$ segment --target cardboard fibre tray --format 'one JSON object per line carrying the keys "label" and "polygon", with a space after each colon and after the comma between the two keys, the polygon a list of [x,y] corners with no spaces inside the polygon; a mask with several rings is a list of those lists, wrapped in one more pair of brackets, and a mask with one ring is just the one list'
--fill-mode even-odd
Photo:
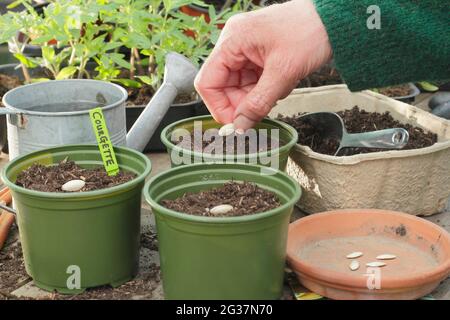
{"label": "cardboard fibre tray", "polygon": [[302,112],[311,112],[326,111],[335,112],[351,108],[355,106],[370,112],[389,112],[397,120],[414,125],[438,134],[438,142],[431,146],[423,149],[387,151],[341,157],[325,155],[314,152],[308,147],[296,144],[291,153],[286,172],[299,182],[303,189],[303,194],[298,204],[301,209],[309,213],[348,208],[371,208],[400,211],[416,215],[430,215],[445,210],[450,194],[450,121],[435,116],[418,108],[371,91],[350,92],[344,84],[320,87],[294,90],[286,99],[280,100],[271,112],[270,117],[275,117],[279,114],[292,115]]}

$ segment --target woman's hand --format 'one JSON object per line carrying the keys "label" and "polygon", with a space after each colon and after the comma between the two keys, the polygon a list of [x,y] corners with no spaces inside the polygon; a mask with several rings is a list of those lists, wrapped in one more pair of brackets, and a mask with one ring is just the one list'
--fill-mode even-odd
{"label": "woman's hand", "polygon": [[331,59],[332,51],[325,28],[311,0],[294,0],[286,3],[275,5],[249,13],[238,14],[228,20],[215,47],[197,76],[195,86],[214,118],[221,123],[234,123],[236,129],[242,132],[251,127],[267,115],[278,100],[287,96],[295,87],[299,81]]}

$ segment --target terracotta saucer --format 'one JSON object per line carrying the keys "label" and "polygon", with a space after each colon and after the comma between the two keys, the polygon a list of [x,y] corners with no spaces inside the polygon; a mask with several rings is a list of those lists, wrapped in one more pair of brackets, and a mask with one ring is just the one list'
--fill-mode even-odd
{"label": "terracotta saucer", "polygon": [[[352,210],[342,210],[319,213],[300,219],[290,225],[288,238],[287,253],[288,262],[302,284],[314,292],[332,299],[416,299],[433,291],[450,273],[450,234],[436,225],[421,218],[399,212],[368,209],[354,209]],[[376,257],[382,254],[391,254],[397,257],[392,260],[377,260]],[[367,267],[366,262],[383,261],[386,265],[382,267]],[[347,259],[346,255],[358,251],[363,252],[362,256],[356,259]],[[360,267],[355,271],[350,270],[349,266],[352,260],[358,260]]]}

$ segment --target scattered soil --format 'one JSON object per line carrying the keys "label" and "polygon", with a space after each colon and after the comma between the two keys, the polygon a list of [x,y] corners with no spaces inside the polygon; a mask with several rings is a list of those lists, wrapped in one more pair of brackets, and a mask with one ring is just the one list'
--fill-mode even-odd
{"label": "scattered soil", "polygon": [[[177,141],[171,141],[174,143],[184,149],[193,150],[210,154],[215,154],[215,149],[222,145],[223,153],[230,154],[237,154],[254,153],[255,149],[251,145],[249,136],[240,136],[235,134],[231,136],[225,137],[218,136],[219,129],[214,128],[207,132],[212,134],[206,139],[204,139],[205,135],[205,131],[202,131],[202,136],[196,137],[194,132],[191,133],[190,140],[184,141],[182,137]],[[273,139],[261,133],[257,133],[257,145],[256,152],[270,151],[274,145],[279,147],[283,145],[282,141],[277,142]],[[241,145],[243,142],[245,145],[243,150]]]}
{"label": "scattered soil", "polygon": [[[136,298],[145,299],[153,298],[153,292],[159,285],[161,280],[160,267],[155,264],[146,267],[140,266],[141,270],[138,276],[134,279],[117,288],[113,288],[109,286],[104,286],[88,289],[83,293],[76,295],[65,295],[57,293],[51,294],[50,299],[73,300],[86,300],[90,299],[99,300],[120,300]],[[30,298],[20,298],[10,294],[15,290],[19,288],[32,280],[26,273],[24,263],[21,246],[18,236],[18,230],[14,224],[10,232],[11,235],[9,241],[0,253],[0,300],[5,299],[23,299],[30,300]],[[158,246],[156,234],[150,230],[141,233],[141,251],[143,247],[153,251],[158,251]]]}
{"label": "scattered soil", "polygon": [[2,106],[1,100],[4,94],[5,94],[10,90],[20,86],[22,83],[19,79],[18,77],[5,75],[4,74],[0,74],[0,106]]}
{"label": "scattered soil", "polygon": [[16,181],[16,185],[33,190],[49,192],[63,192],[60,186],[71,180],[84,180],[87,184],[79,191],[83,192],[107,188],[122,184],[135,178],[137,176],[133,173],[121,170],[116,176],[108,176],[103,167],[98,167],[87,169],[82,168],[73,161],[61,161],[58,165],[48,166],[44,166],[40,164],[34,164],[29,168],[21,172],[18,176]]}
{"label": "scattered soil", "polygon": [[19,242],[17,228],[14,223],[10,230],[8,241],[0,252],[0,300],[11,298],[15,298],[9,294],[31,280],[27,274],[25,268],[20,241]]}
{"label": "scattered soil", "polygon": [[313,73],[307,77],[300,81],[297,87],[299,88],[306,87],[316,87],[328,85],[342,84],[343,82],[339,74],[335,68],[328,65],[326,65],[319,70]]}
{"label": "scattered soil", "polygon": [[[140,106],[148,104],[155,92],[151,86],[144,85],[140,88],[129,88],[125,87],[128,93],[128,99],[126,105],[129,106]],[[198,100],[198,97],[195,91],[190,94],[179,94],[175,99],[174,103],[179,104],[192,102]]]}
{"label": "scattered soil", "polygon": [[[401,150],[416,149],[430,146],[437,142],[437,135],[431,132],[426,131],[421,128],[395,120],[388,111],[382,114],[374,112],[369,112],[362,110],[356,105],[354,108],[339,112],[338,113],[343,119],[345,127],[349,133],[356,133],[400,127],[406,129],[409,133],[409,140],[406,146]],[[338,140],[333,139],[326,141],[321,141],[316,137],[320,137],[320,130],[326,130],[326,128],[316,128],[304,120],[299,117],[305,113],[299,113],[298,115],[290,117],[279,115],[278,119],[287,123],[294,127],[299,133],[298,144],[309,146],[313,151],[324,154],[332,155],[336,152],[338,144]],[[347,148],[341,155],[350,155],[383,151],[387,149],[351,148]]]}
{"label": "scattered soil", "polygon": [[407,84],[402,84],[404,85],[393,86],[382,88],[376,89],[377,92],[387,96],[390,97],[403,97],[408,95],[411,93],[411,89],[409,85]]}
{"label": "scattered soil", "polygon": [[[240,216],[253,214],[267,211],[279,207],[281,204],[277,196],[273,193],[259,187],[255,184],[247,182],[240,183],[231,181],[220,187],[197,193],[185,193],[182,197],[172,200],[162,200],[161,204],[165,207],[178,212],[201,216]],[[209,210],[216,206],[225,204],[232,205],[234,209],[222,215],[212,215]]]}

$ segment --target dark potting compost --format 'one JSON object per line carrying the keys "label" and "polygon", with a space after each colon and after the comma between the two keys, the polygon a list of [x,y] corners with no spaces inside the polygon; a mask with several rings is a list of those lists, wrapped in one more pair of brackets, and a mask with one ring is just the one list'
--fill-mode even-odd
{"label": "dark potting compost", "polygon": [[[358,133],[399,127],[407,130],[409,134],[409,140],[406,146],[401,150],[417,149],[430,146],[437,142],[437,135],[415,126],[395,120],[389,112],[382,113],[372,112],[368,112],[356,106],[351,109],[337,112],[343,119],[345,127],[349,133]],[[339,138],[322,139],[320,138],[322,130],[327,130],[327,128],[317,127],[312,126],[309,122],[300,117],[305,113],[300,113],[294,116],[285,116],[279,115],[278,119],[294,127],[297,131],[299,136],[298,143],[302,145],[308,146],[314,151],[323,154],[332,155],[336,152],[339,145]],[[385,151],[387,149],[370,148],[346,148],[345,151],[341,156],[346,155],[346,156],[358,154]]]}
{"label": "dark potting compost", "polygon": [[411,93],[411,89],[409,85],[407,84],[402,84],[404,85],[393,86],[376,89],[376,91],[380,93],[389,97],[403,97],[408,95]]}
{"label": "dark potting compost", "polygon": [[[143,85],[142,87],[138,88],[129,88],[125,87],[128,94],[127,107],[147,105],[153,96],[155,92],[152,87],[147,85]],[[174,104],[180,104],[192,102],[198,100],[197,93],[193,92],[189,94],[185,93],[180,93],[175,99]]]}
{"label": "dark potting compost", "polygon": [[122,170],[115,176],[108,176],[103,166],[99,166],[94,168],[83,168],[79,166],[73,161],[61,161],[58,165],[46,166],[39,164],[34,164],[30,167],[19,174],[16,181],[16,185],[32,190],[48,192],[64,192],[61,188],[66,182],[73,180],[83,180],[86,184],[80,191],[82,192],[103,189],[119,185],[134,179],[137,176],[133,173]]}
{"label": "dark potting compost", "polygon": [[20,86],[22,83],[19,79],[18,77],[5,75],[4,74],[0,74],[0,106],[1,104],[1,100],[3,96],[4,95],[10,90]]}
{"label": "dark potting compost", "polygon": [[[212,216],[216,217],[220,216],[224,217],[229,216],[241,216],[254,214],[271,210],[280,206],[281,204],[277,196],[273,193],[259,187],[253,183],[245,182],[241,183],[230,181],[219,187],[197,193],[186,193],[182,196],[176,199],[170,200],[166,199],[161,201],[161,205],[167,208],[178,212],[201,216]],[[218,205],[231,205],[234,209],[222,214],[214,214],[209,211]]]}
{"label": "dark potting compost", "polygon": [[[222,145],[223,152],[229,154],[240,154],[269,151],[272,150],[272,146],[282,147],[283,143],[281,140],[276,141],[269,136],[258,132],[257,135],[257,146],[250,144],[250,136],[241,136],[244,138],[241,138],[236,134],[231,135],[226,137],[218,136],[219,129],[213,128],[210,132],[213,136],[205,136],[205,130],[200,135],[196,136],[194,132],[192,132],[189,140],[184,141],[182,137],[177,141],[171,141],[178,146],[184,149],[214,154],[217,149],[218,146]],[[244,146],[241,145],[243,142]]]}

